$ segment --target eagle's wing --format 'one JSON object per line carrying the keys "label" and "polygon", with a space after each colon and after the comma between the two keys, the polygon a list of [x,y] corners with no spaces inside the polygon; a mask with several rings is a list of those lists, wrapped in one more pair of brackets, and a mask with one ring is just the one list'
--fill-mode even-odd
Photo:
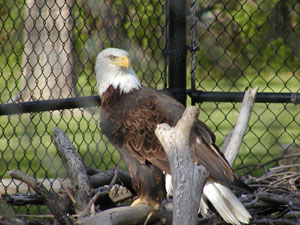
{"label": "eagle's wing", "polygon": [[[149,162],[153,164],[165,172],[170,173],[170,170],[168,160],[163,148],[155,134],[155,130],[158,124],[165,123],[172,125],[176,124],[174,117],[170,116],[170,114],[163,109],[162,105],[158,102],[160,97],[168,97],[160,94],[162,93],[153,92],[146,89],[146,92],[142,92],[135,97],[137,104],[130,110],[126,117],[127,119],[124,125],[124,130],[127,130],[124,133],[124,139],[123,143],[137,158],[140,162],[144,163]],[[172,108],[176,107],[175,112],[178,111],[177,107],[172,104],[172,102],[165,102],[164,107]]]}
{"label": "eagle's wing", "polygon": [[202,135],[205,134],[203,127],[199,122],[195,126],[194,131],[191,137],[191,149],[195,155],[194,160],[197,164],[202,165],[207,169],[211,177],[212,177],[220,182],[224,183],[229,184],[233,183],[235,179],[235,176],[231,168],[228,163],[218,149],[211,140],[207,138],[207,135]]}
{"label": "eagle's wing", "polygon": [[[140,101],[128,117],[127,125],[124,143],[136,157],[143,161],[149,161],[164,171],[170,174],[170,171],[167,157],[159,141],[155,135],[155,131],[157,124],[163,123],[167,123],[171,126],[175,126],[182,115],[185,108],[174,99],[170,97],[151,89],[150,90],[146,89],[145,91],[139,93],[139,96],[136,96],[137,101]],[[235,178],[232,170],[222,155],[214,145],[215,137],[212,131],[202,122],[198,121],[195,125],[191,137],[191,146],[194,153],[194,161],[199,164],[205,166],[208,171],[210,176],[221,182],[228,183],[232,183]]]}
{"label": "eagle's wing", "polygon": [[[118,103],[113,110],[118,111],[122,111],[123,115],[116,115],[118,118],[105,118],[105,113],[101,113],[102,119],[106,123],[101,126],[102,130],[115,146],[122,148],[126,147],[131,154],[142,164],[149,162],[166,172],[170,174],[169,162],[161,144],[155,134],[156,124],[167,123],[171,126],[175,126],[183,114],[185,107],[174,99],[164,94],[150,88],[143,88],[123,96],[123,100]],[[221,182],[229,184],[236,180],[230,167],[222,155],[214,145],[215,138],[212,131],[202,122],[198,121],[195,125],[191,137],[191,145],[195,162],[206,167],[211,177]],[[109,129],[111,132],[105,132],[105,129]]]}

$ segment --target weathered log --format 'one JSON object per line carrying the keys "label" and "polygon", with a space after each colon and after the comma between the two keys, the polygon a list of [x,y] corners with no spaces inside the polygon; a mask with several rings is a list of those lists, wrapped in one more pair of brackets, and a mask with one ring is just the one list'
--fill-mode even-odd
{"label": "weathered log", "polygon": [[84,165],[79,154],[74,147],[69,139],[63,131],[57,127],[55,127],[53,135],[53,140],[56,147],[58,153],[67,169],[67,172],[72,184],[72,190],[75,200],[76,198],[76,203],[74,204],[76,212],[79,213],[85,208],[92,197],[92,188]]}
{"label": "weathered log", "polygon": [[43,205],[44,203],[43,199],[38,194],[34,193],[29,193],[27,194],[14,194],[10,195],[6,194],[1,195],[1,200],[5,201],[7,203],[12,205],[16,205],[20,206],[30,204]]}
{"label": "weathered log", "polygon": [[281,218],[277,219],[278,218],[274,219],[270,219],[266,218],[265,219],[261,219],[253,220],[252,223],[258,225],[295,225],[295,221],[293,221],[286,219],[279,219]]}
{"label": "weathered log", "polygon": [[[33,192],[33,191],[27,184],[23,182],[18,180],[14,180],[13,183],[11,178],[2,178],[0,182],[0,195],[7,194],[25,194],[29,192]],[[44,187],[48,190],[50,190],[56,193],[60,191],[62,187],[61,183],[59,182],[57,178],[43,179],[45,178],[38,178],[37,180],[41,183],[42,183]],[[63,180],[64,184],[68,187],[71,187],[71,182],[69,178]]]}
{"label": "weathered log", "polygon": [[143,225],[145,221],[150,213],[152,213],[152,214],[148,222],[150,224],[161,219],[161,212],[153,209],[150,205],[137,205],[135,206],[131,206],[119,207],[103,211],[93,216],[92,216],[85,218],[80,219],[80,223],[87,225],[117,225],[134,224],[139,225],[139,224]]}
{"label": "weathered log", "polygon": [[225,157],[230,165],[232,166],[235,160],[240,149],[241,144],[246,130],[247,129],[254,103],[256,94],[256,93],[258,89],[256,86],[256,88],[248,90],[245,93],[240,111],[237,122],[236,124],[227,138],[225,139],[222,151],[224,153]]}
{"label": "weathered log", "polygon": [[25,225],[27,224],[26,221],[24,221],[18,218],[13,218],[5,216],[2,216],[1,214],[0,219],[0,225]]}
{"label": "weathered log", "polygon": [[174,189],[173,194],[173,225],[189,224],[197,224],[198,216],[198,212],[203,185],[204,185],[208,174],[203,166],[199,166],[192,162],[192,153],[190,147],[190,137],[191,129],[198,117],[199,112],[198,107],[190,106],[185,111],[182,117],[178,122],[175,128],[171,128],[168,124],[161,124],[157,126],[155,133],[162,144],[167,155],[170,165],[172,176],[172,181]]}
{"label": "weathered log", "polygon": [[271,205],[278,206],[283,205],[292,207],[292,205],[296,205],[300,206],[300,199],[296,198],[292,198],[289,196],[280,195],[273,193],[258,193],[258,199],[263,201]]}
{"label": "weathered log", "polygon": [[[10,204],[15,205],[40,204],[44,204],[40,196],[35,193],[27,184],[21,181],[17,180],[12,181],[11,177],[0,180],[0,198]],[[116,203],[132,197],[132,195],[135,195],[135,192],[131,185],[131,181],[129,173],[126,171],[119,169],[116,178],[115,183],[123,186],[131,192],[131,193],[126,194],[126,196],[123,195],[118,198],[119,199],[108,197],[114,195],[113,188],[109,193],[106,191],[111,189],[106,188],[105,194],[99,196],[97,200],[100,204],[101,209],[111,208]],[[62,181],[58,178],[59,179],[50,178],[52,179],[36,179],[43,184],[46,189],[55,192],[59,196],[66,199],[61,201],[61,208],[65,211],[72,211],[73,209],[69,203],[68,197],[65,198],[66,195],[60,191],[66,188],[72,188],[71,180],[67,178]],[[92,186],[94,190],[100,187],[110,184],[114,176],[114,169],[104,170],[106,171],[100,171],[93,168],[93,175],[89,176],[90,181]],[[64,184],[65,188],[61,188]]]}

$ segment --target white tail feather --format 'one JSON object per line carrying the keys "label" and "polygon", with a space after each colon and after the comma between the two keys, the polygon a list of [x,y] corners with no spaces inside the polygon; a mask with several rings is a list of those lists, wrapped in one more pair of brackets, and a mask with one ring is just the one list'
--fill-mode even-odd
{"label": "white tail feather", "polygon": [[231,211],[232,211],[228,206],[223,196],[219,191],[216,186],[213,183],[207,182],[203,190],[203,197],[208,199],[215,208],[217,211],[225,221],[229,223],[234,224],[240,225],[240,222],[236,219],[234,215]]}
{"label": "white tail feather", "polygon": [[[203,189],[203,195],[200,201],[200,206],[199,211],[204,217],[208,212],[208,206],[205,201],[208,199],[218,212],[223,219],[228,223],[235,225],[241,225],[241,223],[248,224],[251,218],[251,216],[244,206],[229,188],[225,186],[210,179],[208,179]],[[168,196],[172,196],[173,192],[172,182],[171,179],[171,175],[166,174],[166,188]]]}
{"label": "white tail feather", "polygon": [[211,203],[215,208],[223,219],[227,222],[236,225],[240,225],[241,223],[248,224],[251,218],[251,216],[240,201],[239,200],[229,188],[219,183],[208,180],[203,190],[203,197],[210,201]]}
{"label": "white tail feather", "polygon": [[220,191],[220,192],[228,202],[228,205],[230,205],[233,213],[238,220],[243,223],[248,224],[250,220],[252,217],[244,206],[231,190],[227,187],[219,183],[214,183]]}
{"label": "white tail feather", "polygon": [[171,198],[169,197],[173,196],[173,189],[172,180],[172,176],[170,174],[166,174],[165,177],[165,186],[167,194],[167,198]]}
{"label": "white tail feather", "polygon": [[206,202],[203,197],[202,197],[200,201],[200,204],[198,213],[202,213],[200,214],[205,217],[207,215],[208,215],[209,208]]}

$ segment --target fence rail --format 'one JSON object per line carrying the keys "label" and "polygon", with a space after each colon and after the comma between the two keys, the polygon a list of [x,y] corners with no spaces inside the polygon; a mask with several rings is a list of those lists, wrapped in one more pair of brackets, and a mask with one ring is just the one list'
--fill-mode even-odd
{"label": "fence rail", "polygon": [[[0,115],[9,115],[27,113],[32,113],[48,111],[57,110],[61,110],[79,108],[83,108],[97,106],[101,106],[101,100],[99,96],[87,96],[89,97],[84,97],[61,99],[49,100],[41,101],[37,101],[18,103],[0,104]],[[242,102],[244,94],[244,92],[210,92],[190,90],[180,91],[176,91],[176,89],[170,89],[166,89],[175,95],[181,93],[182,96],[186,94],[190,96],[193,102],[201,103],[202,102]],[[257,93],[255,103],[287,103],[300,104],[300,93]]]}

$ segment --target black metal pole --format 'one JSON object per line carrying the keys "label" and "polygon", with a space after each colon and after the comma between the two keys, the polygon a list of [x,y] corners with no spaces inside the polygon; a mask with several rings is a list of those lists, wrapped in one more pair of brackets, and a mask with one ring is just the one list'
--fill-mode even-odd
{"label": "black metal pole", "polygon": [[71,98],[61,99],[49,100],[39,101],[35,101],[19,103],[1,104],[0,105],[0,116],[3,115],[9,115],[21,113],[30,113],[47,111],[56,110],[60,110],[78,108],[83,108],[87,107],[100,106],[101,102],[100,97],[98,96],[90,96],[86,97]]}
{"label": "black metal pole", "polygon": [[[196,91],[190,90],[188,94],[192,99],[195,102],[201,103],[202,102],[242,102],[244,95],[245,92],[208,92]],[[273,93],[261,92],[256,94],[256,98],[255,101],[257,103],[289,103],[300,104],[300,93]]]}
{"label": "black metal pole", "polygon": [[[169,41],[168,52],[169,59],[168,74],[168,89],[185,90],[186,88],[186,56],[187,52],[186,41],[186,1],[180,0],[170,0],[169,3],[169,30],[168,37]],[[186,103],[186,96],[185,92],[181,92],[184,94],[179,94],[175,95],[176,99],[185,105]]]}
{"label": "black metal pole", "polygon": [[[0,115],[8,115],[24,113],[32,113],[55,110],[62,110],[76,108],[80,108],[100,106],[101,101],[99,96],[90,96],[84,97],[50,100],[26,102],[20,103],[0,104]],[[195,102],[240,102],[243,100],[244,92],[206,92],[190,90],[184,90],[183,92],[188,94]],[[257,93],[255,101],[257,103],[287,103],[300,104],[300,93]],[[177,95],[184,95],[179,91],[173,90],[169,90],[172,94]]]}

